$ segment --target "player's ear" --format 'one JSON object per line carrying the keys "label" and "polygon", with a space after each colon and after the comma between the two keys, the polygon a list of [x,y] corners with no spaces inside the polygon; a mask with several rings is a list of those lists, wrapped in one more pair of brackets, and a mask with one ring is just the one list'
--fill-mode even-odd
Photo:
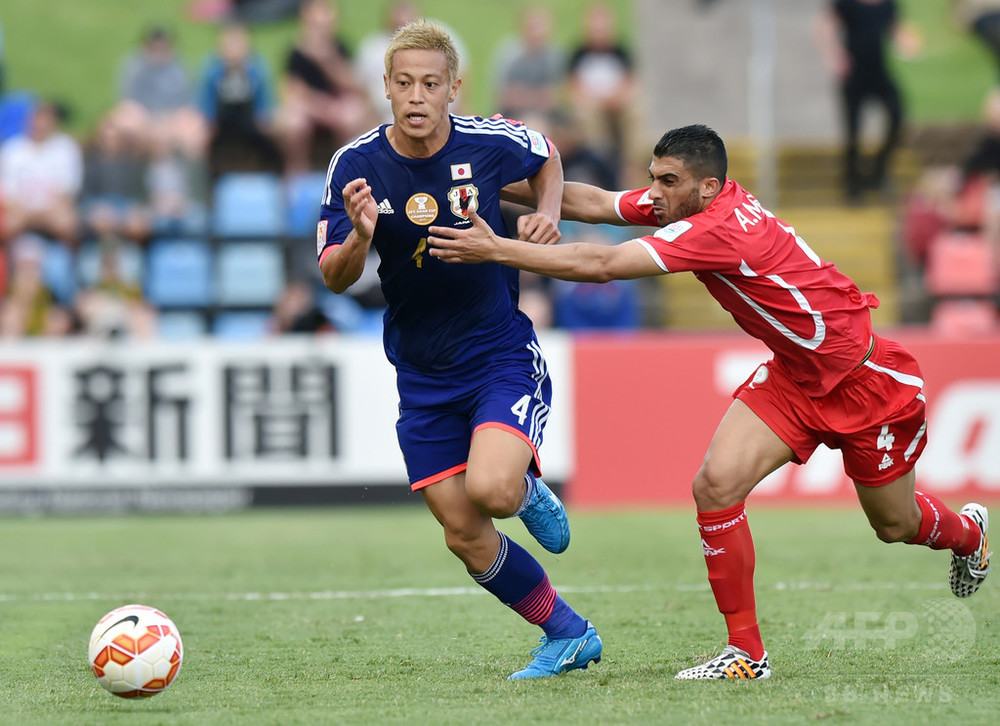
{"label": "player's ear", "polygon": [[453,103],[457,97],[460,88],[462,83],[462,78],[456,78],[452,83],[450,88],[449,97],[449,103]]}
{"label": "player's ear", "polygon": [[700,181],[701,189],[701,196],[704,198],[710,198],[715,196],[720,190],[722,185],[720,180],[714,177],[705,177]]}

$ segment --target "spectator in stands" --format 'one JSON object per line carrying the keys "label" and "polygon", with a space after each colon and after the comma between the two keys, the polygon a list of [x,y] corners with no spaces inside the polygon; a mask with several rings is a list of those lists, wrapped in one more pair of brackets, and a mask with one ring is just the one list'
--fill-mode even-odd
{"label": "spectator in stands", "polygon": [[933,165],[924,170],[905,201],[902,217],[902,239],[910,258],[921,268],[925,265],[930,247],[935,238],[944,231],[987,232],[991,239],[1000,240],[1000,200],[997,195],[1000,188],[1000,91],[995,90],[988,94],[984,106],[984,133],[966,157],[954,163]]}
{"label": "spectator in stands", "polygon": [[[386,97],[385,80],[385,54],[395,31],[422,15],[417,3],[406,0],[401,0],[387,5],[382,27],[364,37],[361,41],[354,62],[355,71],[368,97],[377,120],[383,123],[393,123],[391,109]],[[451,36],[459,53],[461,62],[460,75],[464,73],[464,64],[468,54],[460,38],[448,24],[435,19]],[[463,77],[463,87],[452,106],[454,112],[459,112],[461,100],[466,95],[469,79]]]}
{"label": "spectator in stands", "polygon": [[334,331],[334,327],[317,304],[315,292],[315,285],[303,280],[293,280],[285,289],[273,308],[273,322],[274,332],[281,334],[288,333],[314,333]]}
{"label": "spectator in stands", "polygon": [[978,38],[992,55],[996,66],[998,79],[1000,79],[1000,0],[953,0],[956,17],[961,25],[969,30],[974,36]]}
{"label": "spectator in stands", "polygon": [[613,161],[593,148],[588,144],[574,115],[561,111],[557,111],[549,115],[548,130],[547,134],[560,153],[564,170],[564,177],[566,181],[582,182],[605,188],[619,188],[619,170]]}
{"label": "spectator in stands", "polygon": [[328,0],[305,0],[300,8],[298,38],[287,58],[284,76],[284,96],[278,120],[287,174],[310,171],[315,142],[324,137],[329,143],[315,155],[322,158],[324,168],[329,158],[329,152],[361,133],[375,122],[367,96],[354,71],[350,54],[338,35],[338,8]]}
{"label": "spectator in stands", "polygon": [[100,265],[96,283],[80,292],[75,301],[76,314],[83,332],[96,337],[109,338],[118,338],[122,337],[148,339],[155,337],[157,328],[156,322],[157,316],[155,309],[143,299],[141,283],[127,279],[120,266],[121,258],[113,247],[100,250]]}
{"label": "spectator in stands", "polygon": [[84,232],[97,238],[110,239],[122,238],[138,242],[145,241],[151,230],[149,210],[146,203],[146,161],[136,139],[128,135],[112,114],[106,114],[98,123],[95,135],[84,151],[84,173],[80,204],[82,211]]}
{"label": "spectator in stands", "polygon": [[147,185],[154,232],[159,235],[176,235],[201,234],[207,226],[207,182],[204,172],[204,166],[194,162],[171,146],[168,139],[161,136],[152,137],[147,174]]}
{"label": "spectator in stands", "polygon": [[528,113],[547,114],[556,110],[560,103],[567,71],[565,54],[552,40],[553,17],[550,10],[543,7],[531,7],[523,9],[520,20],[520,31],[518,37],[509,39],[501,45],[494,63],[496,70],[496,91],[500,112],[508,118],[521,119]]}
{"label": "spectator in stands", "polygon": [[198,90],[198,105],[210,127],[209,165],[214,175],[232,169],[244,169],[249,154],[252,169],[280,172],[282,167],[281,153],[273,137],[274,102],[271,76],[266,61],[253,49],[249,30],[241,23],[229,22],[219,32],[216,51],[205,60],[200,74]]}
{"label": "spectator in stands", "polygon": [[[606,153],[619,168],[643,158],[643,165],[646,143],[642,134],[633,58],[628,50],[618,39],[618,20],[613,9],[605,3],[598,2],[589,6],[585,14],[583,35],[577,46],[571,53],[569,63],[569,95],[572,108],[589,145]],[[626,168],[626,172],[633,176],[640,172]]]}
{"label": "spectator in stands", "polygon": [[45,336],[64,336],[78,329],[78,322],[72,310],[59,304],[51,290],[44,280],[43,265],[47,245],[52,244],[34,234],[23,234],[10,248],[10,278],[5,296],[0,302],[0,339]]}
{"label": "spectator in stands", "polygon": [[385,53],[395,31],[419,17],[420,13],[415,3],[404,0],[387,5],[383,27],[364,37],[359,46],[354,67],[378,118],[385,123],[392,123],[391,107],[386,98],[385,81]]}
{"label": "spectator in stands", "polygon": [[195,106],[188,72],[176,54],[173,36],[165,28],[153,27],[144,35],[140,49],[125,59],[121,67],[119,83],[120,100],[113,112],[119,123],[126,129],[151,145],[160,137],[193,160],[204,159],[208,135],[206,120]]}
{"label": "spectator in stands", "polygon": [[[552,289],[555,327],[562,329],[579,331],[604,329],[631,330],[640,327],[642,310],[639,284],[638,280],[613,280],[603,284],[588,282],[552,280]],[[617,230],[611,232],[603,226],[589,226],[574,222],[562,222],[559,227],[563,232],[563,242],[605,245],[614,245],[623,240]]]}
{"label": "spectator in stands", "polygon": [[25,232],[36,232],[74,246],[77,239],[78,215],[76,203],[82,180],[82,156],[80,147],[74,138],[59,129],[67,111],[53,101],[41,101],[34,108],[27,133],[10,138],[0,146],[0,193],[4,201],[3,238],[9,242]]}
{"label": "spectator in stands", "polygon": [[[884,189],[890,160],[900,141],[904,111],[900,91],[890,69],[887,56],[893,40],[902,36],[903,32],[896,0],[830,0],[818,21],[816,36],[819,47],[840,89],[843,124],[843,186],[848,202],[857,203],[867,189]],[[872,100],[882,106],[888,116],[879,147],[868,169],[863,169],[860,150],[862,111],[865,102]]]}

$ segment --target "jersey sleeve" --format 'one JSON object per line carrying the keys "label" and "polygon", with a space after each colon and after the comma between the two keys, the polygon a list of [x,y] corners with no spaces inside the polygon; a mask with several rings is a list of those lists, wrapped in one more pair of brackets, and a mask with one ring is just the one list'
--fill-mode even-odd
{"label": "jersey sleeve", "polygon": [[622,220],[631,224],[646,226],[658,226],[658,222],[654,213],[652,203],[648,196],[649,187],[642,189],[623,191],[618,194],[615,200],[615,206],[617,214]]}
{"label": "jersey sleeve", "polygon": [[350,180],[361,176],[349,161],[342,158],[334,164],[328,175],[328,183],[323,196],[317,228],[317,258],[320,263],[329,249],[343,243],[354,227],[346,213],[342,193],[343,188]]}
{"label": "jersey sleeve", "polygon": [[666,272],[727,272],[739,269],[741,264],[740,256],[725,228],[717,224],[696,219],[692,222],[688,219],[683,219],[661,228],[652,234],[638,239],[658,265]]}
{"label": "jersey sleeve", "polygon": [[501,178],[503,185],[523,180],[533,176],[539,171],[552,154],[553,144],[541,133],[524,125],[523,123],[496,115],[490,119],[502,133],[501,137],[506,139],[505,147],[508,151],[502,163]]}

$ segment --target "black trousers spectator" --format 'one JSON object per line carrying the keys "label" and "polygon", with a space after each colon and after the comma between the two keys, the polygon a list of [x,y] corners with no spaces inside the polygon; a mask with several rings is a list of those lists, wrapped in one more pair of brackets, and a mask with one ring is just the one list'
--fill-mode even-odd
{"label": "black trousers spectator", "polygon": [[[866,187],[877,188],[883,184],[891,155],[900,143],[903,115],[902,99],[896,84],[888,76],[852,74],[845,81],[842,87],[844,119],[846,134],[844,169],[847,193],[852,197],[857,197]],[[887,116],[881,143],[877,150],[868,173],[862,169],[860,142],[862,112],[865,102],[873,101],[882,106]]]}

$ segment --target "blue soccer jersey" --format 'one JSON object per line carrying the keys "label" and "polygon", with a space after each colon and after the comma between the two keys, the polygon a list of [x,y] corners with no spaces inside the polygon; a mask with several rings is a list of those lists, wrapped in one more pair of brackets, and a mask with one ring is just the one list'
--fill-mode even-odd
{"label": "blue soccer jersey", "polygon": [[473,207],[498,234],[509,235],[501,215],[499,192],[504,185],[536,175],[551,153],[545,136],[509,120],[451,115],[451,134],[445,146],[432,157],[418,159],[401,156],[389,145],[384,124],[338,150],[330,162],[317,239],[319,261],[330,247],[343,243],[353,227],[343,205],[342,190],[354,178],[365,177],[377,203],[379,213],[372,242],[380,258],[378,271],[387,305],[384,321],[384,346],[389,361],[401,372],[445,374],[473,373],[498,352],[524,347],[534,338],[530,321],[518,309],[518,270],[494,263],[472,265],[445,263],[427,253],[428,226],[469,227],[468,210]]}

